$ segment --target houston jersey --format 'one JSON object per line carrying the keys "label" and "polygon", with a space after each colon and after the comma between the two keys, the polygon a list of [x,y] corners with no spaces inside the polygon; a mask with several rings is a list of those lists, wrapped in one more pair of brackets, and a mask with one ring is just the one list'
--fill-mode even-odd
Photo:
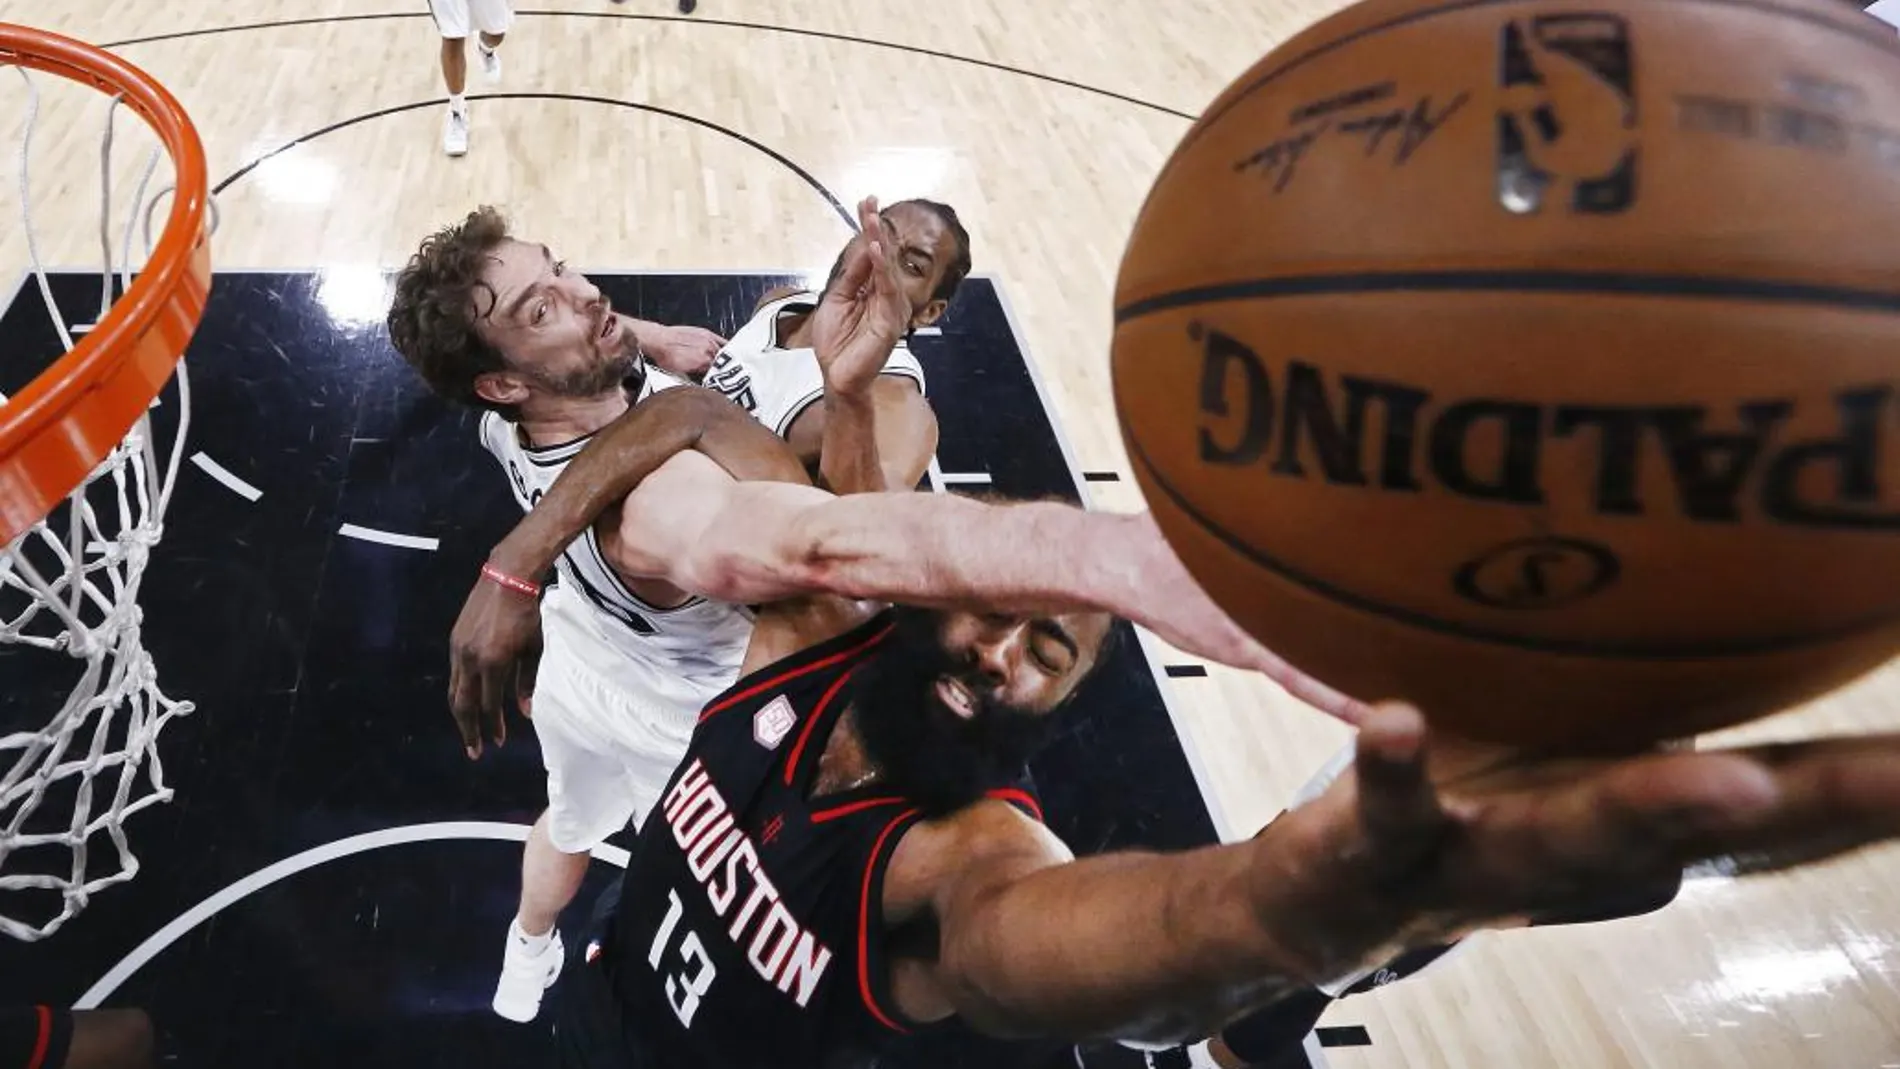
{"label": "houston jersey", "polygon": [[[822,372],[811,348],[789,349],[780,345],[780,318],[811,312],[821,295],[800,291],[764,305],[723,347],[702,379],[702,385],[719,390],[777,435],[784,437],[797,417],[822,398],[824,391]],[[902,376],[915,382],[921,392],[925,387],[924,371],[914,356],[901,341],[887,362],[882,374]],[[683,380],[661,373],[647,376],[652,390],[680,385]]]}
{"label": "houston jersey", "polygon": [[[860,1064],[891,1039],[918,1027],[899,1013],[888,991],[888,952],[881,907],[884,872],[900,839],[923,816],[880,783],[812,799],[809,792],[833,726],[852,698],[852,676],[891,634],[886,612],[850,632],[801,652],[741,679],[704,709],[686,754],[637,840],[621,884],[619,908],[600,937],[600,954],[590,962],[613,989],[629,1064],[680,1069],[824,1069]],[[991,791],[1039,817],[1033,797],[1019,784]]]}
{"label": "houston jersey", "polygon": [[[753,623],[749,610],[696,597],[670,610],[653,606],[632,593],[604,557],[592,528],[568,546],[557,562],[557,582],[544,599],[542,614],[548,641],[561,643],[592,670],[628,692],[654,700],[688,718],[735,679],[750,638]],[[521,509],[530,510],[592,436],[545,448],[523,445],[516,427],[491,412],[481,422],[481,441],[502,463]]]}

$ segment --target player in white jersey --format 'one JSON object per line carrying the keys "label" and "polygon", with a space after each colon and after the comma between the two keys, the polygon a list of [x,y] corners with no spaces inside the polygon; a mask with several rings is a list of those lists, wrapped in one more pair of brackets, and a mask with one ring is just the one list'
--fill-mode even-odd
{"label": "player in white jersey", "polygon": [[[817,292],[790,288],[765,295],[753,316],[721,349],[699,382],[722,393],[795,448],[800,457],[822,459],[826,417],[822,402],[827,390],[811,345],[809,321],[821,295]],[[883,464],[879,474],[887,489],[913,489],[921,472],[912,469],[919,459],[926,463],[935,450],[938,426],[926,399],[926,379],[921,365],[905,344],[897,344],[870,393],[878,412],[875,431]],[[666,389],[685,380],[658,371],[648,376],[649,389]],[[828,485],[859,481],[835,470],[819,472]],[[935,313],[927,309],[922,315],[934,321]],[[843,458],[834,450],[833,462]]]}
{"label": "player in white jersey", "polygon": [[[829,392],[808,341],[815,294],[773,294],[732,341],[712,353],[708,334],[619,317],[596,287],[555,259],[546,246],[513,238],[498,213],[486,208],[427,238],[398,278],[388,324],[393,345],[438,394],[486,409],[481,440],[505,467],[519,504],[529,509],[574,454],[640,397],[704,378],[770,428],[806,445],[800,454],[839,493],[915,486],[936,447],[936,424],[923,395],[923,371],[907,351],[895,352],[874,383]],[[592,533],[568,545],[542,602],[543,656],[531,679],[518,680],[524,713],[531,705],[548,775],[549,809],[537,820],[524,850],[522,898],[508,937],[494,1009],[512,1020],[531,1020],[564,955],[553,925],[578,888],[592,847],[630,821],[642,818],[683,753],[699,707],[734,680],[752,627],[745,608],[694,598],[664,583],[626,583],[608,566]],[[884,237],[894,290],[901,289],[912,329],[936,321],[969,266],[967,237],[950,208],[925,202],[897,203],[879,214],[872,200],[861,208],[861,223]],[[480,755],[480,734],[463,725],[471,758]]]}

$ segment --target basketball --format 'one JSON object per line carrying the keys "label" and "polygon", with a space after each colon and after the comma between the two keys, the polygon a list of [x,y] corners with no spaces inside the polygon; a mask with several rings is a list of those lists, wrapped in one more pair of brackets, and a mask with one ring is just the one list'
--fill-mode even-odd
{"label": "basketball", "polygon": [[1681,736],[1762,716],[1825,692],[1883,663],[1900,639],[1900,274],[1900,41],[1891,28],[1839,3],[1810,0],[1568,3],[1372,0],[1321,21],[1262,60],[1210,104],[1173,153],[1139,214],[1117,278],[1112,387],[1133,470],[1167,538],[1211,595],[1266,646],[1354,697],[1413,701],[1435,726],[1477,738],[1528,744],[1624,743]]}

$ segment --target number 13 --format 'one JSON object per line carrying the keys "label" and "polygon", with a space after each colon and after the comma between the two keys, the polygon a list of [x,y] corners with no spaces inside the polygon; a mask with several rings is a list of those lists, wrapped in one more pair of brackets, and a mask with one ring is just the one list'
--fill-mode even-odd
{"label": "number 13", "polygon": [[[664,978],[667,998],[683,1026],[690,1028],[694,1015],[716,976],[716,969],[696,933],[688,930],[680,945],[679,954],[683,966],[690,965],[693,971],[689,977],[684,971]],[[683,905],[676,891],[669,889],[669,909],[658,929],[648,955],[649,965],[658,973],[666,946],[683,915]]]}

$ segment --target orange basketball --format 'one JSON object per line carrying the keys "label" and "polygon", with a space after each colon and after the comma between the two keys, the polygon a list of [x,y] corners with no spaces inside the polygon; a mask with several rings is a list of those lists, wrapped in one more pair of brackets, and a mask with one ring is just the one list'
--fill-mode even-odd
{"label": "orange basketball", "polygon": [[1520,742],[1608,742],[1678,736],[1759,716],[1820,693],[1881,664],[1900,640],[1900,36],[1839,0],[1371,0],[1322,21],[1259,62],[1209,107],[1173,154],[1141,212],[1118,276],[1112,377],[1135,474],[1169,539],[1210,593],[1263,642],[1312,674],[1361,698],[1413,700],[1435,724],[1477,737]]}

